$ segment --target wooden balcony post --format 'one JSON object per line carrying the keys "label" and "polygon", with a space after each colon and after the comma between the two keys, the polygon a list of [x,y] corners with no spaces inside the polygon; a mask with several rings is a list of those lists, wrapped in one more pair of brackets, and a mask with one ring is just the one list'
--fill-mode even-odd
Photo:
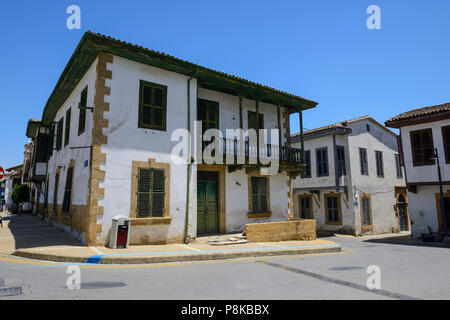
{"label": "wooden balcony post", "polygon": [[281,123],[281,108],[280,104],[277,104],[277,123],[279,134],[278,140],[279,144],[279,155],[278,157],[280,162],[281,162],[282,156],[282,148]]}
{"label": "wooden balcony post", "polygon": [[303,163],[304,159],[304,144],[303,127],[302,111],[303,110],[299,109],[299,125],[300,129],[301,145],[301,160]]}

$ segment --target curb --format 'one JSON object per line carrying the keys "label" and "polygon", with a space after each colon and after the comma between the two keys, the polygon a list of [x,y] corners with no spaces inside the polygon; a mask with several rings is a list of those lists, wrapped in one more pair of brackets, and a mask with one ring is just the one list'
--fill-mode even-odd
{"label": "curb", "polygon": [[[93,260],[96,262],[92,263],[90,259],[90,264],[142,264],[165,263],[178,262],[195,261],[218,260],[232,259],[250,257],[278,256],[325,253],[337,252],[341,251],[341,245],[331,245],[327,247],[313,248],[297,248],[291,249],[269,250],[242,251],[214,253],[198,253],[151,256],[140,255],[130,256],[106,256]],[[25,258],[50,261],[72,263],[88,263],[89,257],[77,257],[61,256],[48,254],[23,251],[16,251],[12,255]]]}

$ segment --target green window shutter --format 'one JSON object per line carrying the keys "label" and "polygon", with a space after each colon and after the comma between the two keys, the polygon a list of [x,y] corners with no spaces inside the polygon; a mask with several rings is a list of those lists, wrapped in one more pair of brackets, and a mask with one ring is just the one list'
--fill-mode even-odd
{"label": "green window shutter", "polygon": [[140,217],[150,217],[150,201],[151,179],[151,169],[139,168],[138,178],[137,211],[138,209],[137,216]]}
{"label": "green window shutter", "polygon": [[61,150],[62,146],[62,137],[63,133],[64,117],[63,117],[58,121],[57,128],[57,149],[58,151]]}
{"label": "green window shutter", "polygon": [[66,113],[66,118],[65,131],[64,142],[64,146],[66,146],[69,144],[70,136],[70,131],[71,113],[71,109],[68,109]]}
{"label": "green window shutter", "polygon": [[[85,107],[87,107],[87,97],[88,87],[86,87],[82,92],[81,94],[79,106],[79,124],[78,129],[78,135],[82,134],[85,130],[86,118],[86,109]],[[80,108],[80,107],[84,107],[83,108]]]}
{"label": "green window shutter", "polygon": [[166,116],[167,94],[167,87],[162,85],[152,83],[141,80],[140,85],[139,108],[139,127],[144,128],[160,130],[166,131]]}
{"label": "green window shutter", "polygon": [[267,179],[263,177],[252,177],[251,179],[252,195],[252,212],[255,213],[264,213],[268,211],[267,200]]}
{"label": "green window shutter", "polygon": [[69,213],[70,211],[71,197],[71,193],[73,177],[73,167],[69,167],[67,173],[66,184],[64,192],[63,205],[62,213]]}
{"label": "green window shutter", "polygon": [[165,179],[164,170],[153,170],[152,201],[152,217],[160,217],[164,216],[164,207],[165,185]]}

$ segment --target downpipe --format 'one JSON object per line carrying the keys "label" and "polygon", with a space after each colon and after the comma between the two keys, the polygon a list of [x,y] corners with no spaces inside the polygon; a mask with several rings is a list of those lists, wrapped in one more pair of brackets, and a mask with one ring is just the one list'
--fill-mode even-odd
{"label": "downpipe", "polygon": [[187,84],[187,126],[188,134],[187,169],[187,181],[186,204],[185,224],[184,243],[186,244],[189,242],[188,235],[189,208],[190,190],[191,168],[192,166],[191,155],[191,140],[190,117],[190,83],[193,78],[198,74],[198,68],[195,73],[188,79]]}

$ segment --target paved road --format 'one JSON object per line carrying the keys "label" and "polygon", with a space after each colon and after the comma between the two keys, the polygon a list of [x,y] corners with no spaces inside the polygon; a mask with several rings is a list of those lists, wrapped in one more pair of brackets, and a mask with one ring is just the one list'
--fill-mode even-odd
{"label": "paved road", "polygon": [[[176,299],[408,299],[412,298],[427,299],[450,299],[450,278],[447,273],[450,262],[450,248],[445,248],[393,243],[382,239],[376,239],[341,237],[326,238],[337,242],[347,249],[342,253],[301,256],[241,259],[241,260],[149,265],[91,266],[81,266],[81,277],[82,287],[79,291],[66,289],[67,273],[67,265],[39,265],[34,261],[4,255],[0,257],[0,279],[3,278],[6,287],[23,287],[23,295],[0,298],[1,299]],[[369,275],[365,272],[370,265],[380,266],[381,276],[381,290],[371,291],[366,288],[366,282]]]}

